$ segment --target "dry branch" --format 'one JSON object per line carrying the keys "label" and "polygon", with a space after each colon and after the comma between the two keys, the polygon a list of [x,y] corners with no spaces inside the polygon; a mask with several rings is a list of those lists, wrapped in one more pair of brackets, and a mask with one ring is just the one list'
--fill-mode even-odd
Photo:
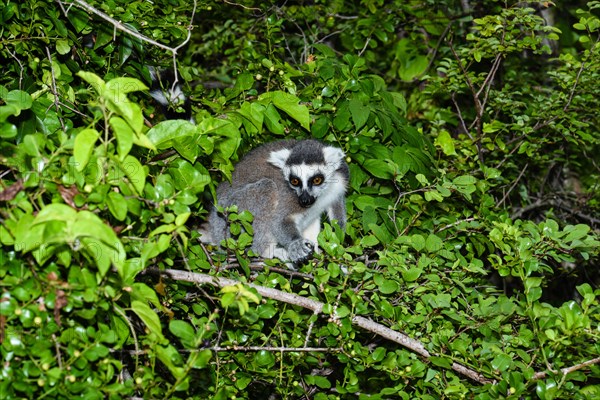
{"label": "dry branch", "polygon": [[[369,319],[359,316],[352,317],[352,323],[357,326],[401,345],[411,350],[425,358],[431,357],[431,355],[420,341],[411,338],[406,335],[396,331]],[[305,308],[310,310],[317,314],[321,313],[324,306],[322,302],[317,301],[294,294],[250,283],[244,283],[249,287],[255,289],[261,296]],[[190,282],[200,284],[210,284],[219,287],[231,286],[241,282],[232,279],[217,277],[210,275],[179,270],[168,269],[160,272],[164,275],[174,280]],[[458,363],[453,363],[451,368],[455,371],[481,384],[493,383],[495,382],[475,371]]]}
{"label": "dry branch", "polygon": [[[351,321],[356,326],[399,344],[427,359],[432,356],[421,342],[369,319],[359,316],[354,316]],[[261,296],[286,303],[302,307],[311,310],[316,314],[320,314],[324,306],[322,302],[310,299],[294,294],[250,283],[243,283],[249,287],[254,288]],[[227,278],[217,277],[206,274],[170,269],[159,272],[163,275],[172,279],[200,284],[209,284],[219,287],[231,286],[241,282]],[[451,369],[481,384],[493,384],[497,382],[487,378],[478,372],[453,361]],[[559,372],[564,375],[600,363],[600,357],[569,367],[563,368],[559,371],[551,371],[555,373]],[[544,371],[535,373],[532,380],[544,379],[549,373]],[[273,351],[311,351],[305,344],[304,350],[283,350],[283,347]],[[221,352],[230,348],[214,348]],[[328,351],[341,351],[338,347]],[[244,350],[237,347],[231,350]],[[250,348],[247,352],[259,349]],[[327,349],[318,348],[319,352]],[[261,346],[261,350],[266,349]]]}

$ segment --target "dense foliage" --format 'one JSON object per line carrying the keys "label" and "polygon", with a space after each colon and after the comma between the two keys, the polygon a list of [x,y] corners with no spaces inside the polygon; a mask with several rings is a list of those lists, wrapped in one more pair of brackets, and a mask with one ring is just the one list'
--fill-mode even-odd
{"label": "dense foliage", "polygon": [[[600,256],[599,77],[600,2],[434,1],[229,1],[129,0],[93,1],[5,0],[0,9],[0,138],[0,356],[0,398],[372,398],[583,399],[600,397]],[[285,137],[313,137],[342,147],[350,167],[347,232],[326,223],[318,241],[322,252],[296,272],[275,260],[258,261],[249,254],[251,214],[229,212],[233,238],[217,249],[200,244],[198,230],[218,183],[230,176],[236,161],[253,146]],[[148,94],[150,67],[169,70],[176,61],[178,79],[191,99],[194,120],[167,119]],[[413,342],[391,338],[387,328],[406,334]]]}

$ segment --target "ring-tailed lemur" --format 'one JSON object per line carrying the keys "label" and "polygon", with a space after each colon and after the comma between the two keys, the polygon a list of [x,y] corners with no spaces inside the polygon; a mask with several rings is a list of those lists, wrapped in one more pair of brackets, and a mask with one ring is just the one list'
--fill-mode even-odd
{"label": "ring-tailed lemur", "polygon": [[[330,220],[336,220],[343,229],[346,222],[345,193],[349,175],[348,166],[344,160],[345,156],[341,149],[327,145],[315,140],[283,140],[262,145],[249,153],[236,165],[231,182],[222,182],[217,189],[217,204],[223,207],[238,205],[238,211],[249,210],[253,215],[254,239],[252,249],[265,258],[277,258],[297,264],[303,262],[316,250],[317,238],[321,228],[321,215],[326,212]],[[208,243],[218,244],[229,235],[226,218],[213,207],[202,240]]]}
{"label": "ring-tailed lemur", "polygon": [[167,119],[185,119],[194,122],[192,115],[191,103],[188,97],[184,93],[180,82],[175,82],[175,75],[173,70],[159,70],[151,66],[148,69],[152,81],[152,85],[149,94],[162,108],[163,113]]}

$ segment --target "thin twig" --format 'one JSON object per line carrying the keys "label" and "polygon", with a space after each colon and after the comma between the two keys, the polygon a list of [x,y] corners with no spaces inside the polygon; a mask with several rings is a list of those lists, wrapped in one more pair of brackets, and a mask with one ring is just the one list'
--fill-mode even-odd
{"label": "thin twig", "polygon": [[52,339],[54,343],[55,347],[55,352],[56,350],[58,368],[61,369],[62,369],[62,358],[60,350],[59,342],[55,334],[53,332],[52,337]]}
{"label": "thin twig", "polygon": [[22,90],[22,86],[23,74],[24,69],[23,65],[18,58],[15,53],[11,52],[11,50],[7,48],[6,47],[7,52],[11,55],[11,57],[15,59],[15,60],[19,65],[20,69],[19,74],[19,89]]}
{"label": "thin twig", "polygon": [[59,96],[56,83],[56,79],[53,66],[53,62],[51,54],[49,49],[47,46],[45,47],[48,59],[50,63],[50,68],[52,84],[52,90],[54,101],[53,101],[56,112],[62,128],[63,132],[66,132],[66,128],[60,112],[59,101]]}
{"label": "thin twig", "polygon": [[521,171],[519,175],[505,194],[502,199],[498,202],[496,206],[498,207],[502,206],[508,197],[509,195],[516,186],[524,174],[525,171],[528,167],[528,162]]}
{"label": "thin twig", "polygon": [[[314,328],[315,321],[312,321],[309,325],[306,335],[304,345],[304,347],[307,347],[312,332],[313,326]],[[315,313],[316,316],[318,316],[318,313]]]}
{"label": "thin twig", "polygon": [[263,11],[261,9],[254,7],[249,7],[242,4],[232,2],[227,0],[222,0],[227,4],[237,6],[243,8],[247,10],[259,11]]}
{"label": "thin twig", "polygon": [[462,63],[462,61],[458,55],[455,50],[452,42],[449,41],[450,49],[456,60],[460,70],[463,75],[468,86],[472,93],[476,109],[477,115],[479,115],[479,111],[481,106],[479,99],[476,95],[477,92],[470,78],[469,77],[467,72]]}
{"label": "thin twig", "polygon": [[438,39],[438,40],[430,56],[431,58],[429,61],[428,65],[423,74],[427,73],[431,68],[437,56],[437,54],[441,45],[444,41],[452,25],[455,21],[456,19],[454,18],[449,21],[444,30]]}
{"label": "thin twig", "polygon": [[451,98],[452,101],[456,109],[459,119],[462,128],[464,132],[469,138],[471,141],[475,143],[475,140],[471,134],[469,128],[467,127],[460,108],[456,99],[455,93],[452,93]]}
{"label": "thin twig", "polygon": [[322,38],[316,41],[315,43],[324,43],[326,40],[335,35],[341,34],[344,30],[336,30],[336,31],[329,33],[331,34],[326,35]]}
{"label": "thin twig", "polygon": [[479,97],[481,91],[485,88],[484,93],[484,98],[481,102],[481,110],[477,120],[480,121],[480,126],[483,119],[483,114],[488,100],[489,94],[491,90],[492,84],[496,74],[501,64],[502,59],[500,54],[496,56],[496,57],[488,75],[481,88],[477,95]]}
{"label": "thin twig", "polygon": [[[570,367],[561,368],[560,372],[564,375],[566,375],[573,372],[596,364],[600,364],[600,357],[598,357]],[[544,379],[548,374],[548,372],[538,372],[534,374],[533,379],[536,380]],[[550,371],[556,373],[560,371]]]}
{"label": "thin twig", "polygon": [[468,218],[462,219],[446,225],[438,230],[435,231],[435,233],[438,233],[451,228],[460,224],[464,222],[471,222],[476,220],[476,218],[474,217],[470,217]]}
{"label": "thin twig", "polygon": [[[207,350],[218,352],[231,352],[235,351],[240,352],[257,352],[262,351],[285,352],[342,352],[343,348],[313,347],[284,347],[262,346],[241,346],[234,345],[230,346],[223,346],[203,347],[195,349],[178,349],[179,352],[184,353],[192,353]],[[148,350],[132,350],[128,351],[120,350],[111,350],[111,352],[125,353],[138,356],[148,354]]]}
{"label": "thin twig", "polygon": [[365,43],[365,44],[357,56],[362,57],[363,54],[366,50],[371,39],[372,38],[368,37]]}
{"label": "thin twig", "polygon": [[569,108],[574,96],[582,74],[585,68],[585,61],[582,61],[581,64],[580,68],[577,73],[575,81],[570,91],[569,96],[567,102],[563,108],[563,112],[566,112]]}
{"label": "thin twig", "polygon": [[[114,306],[114,311],[121,316],[128,326],[132,335],[132,336],[136,354],[140,352],[137,336],[134,328],[131,322],[124,312],[120,307]],[[139,365],[139,357],[135,356],[135,361],[136,371]]]}

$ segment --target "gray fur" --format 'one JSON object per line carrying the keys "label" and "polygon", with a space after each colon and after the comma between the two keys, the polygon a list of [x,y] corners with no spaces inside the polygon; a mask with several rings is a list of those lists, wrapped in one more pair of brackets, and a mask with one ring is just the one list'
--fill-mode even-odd
{"label": "gray fur", "polygon": [[[236,204],[239,211],[249,210],[253,215],[254,240],[252,249],[265,258],[278,258],[297,263],[305,261],[316,249],[316,227],[323,213],[327,213],[330,220],[337,220],[340,227],[344,228],[346,223],[345,190],[350,175],[343,151],[314,140],[284,140],[265,144],[248,153],[237,165],[233,173],[231,182],[222,182],[217,189],[217,204],[225,208]],[[229,235],[226,219],[214,206],[208,218],[208,228],[203,234],[203,241],[218,244]],[[301,175],[302,184],[295,188],[289,181],[290,176]],[[321,185],[315,176],[323,177]]]}

